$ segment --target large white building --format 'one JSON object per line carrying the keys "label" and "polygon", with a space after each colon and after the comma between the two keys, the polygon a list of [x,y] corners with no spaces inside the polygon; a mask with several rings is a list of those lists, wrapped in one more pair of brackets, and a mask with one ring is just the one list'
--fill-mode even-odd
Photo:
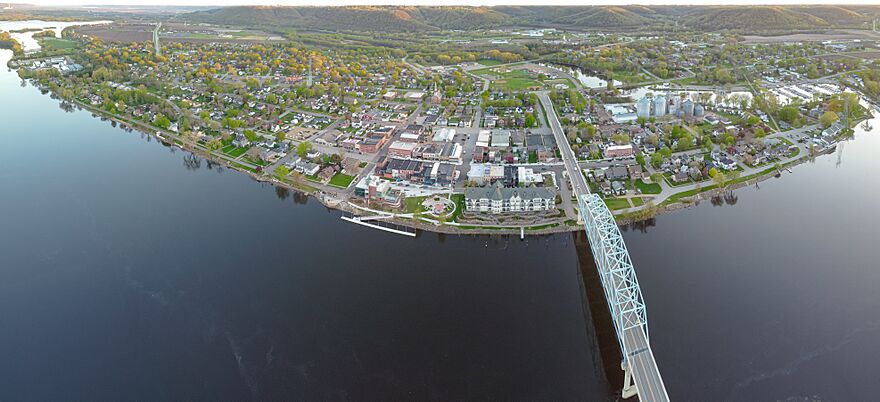
{"label": "large white building", "polygon": [[546,211],[555,208],[555,194],[551,189],[534,187],[518,188],[506,188],[499,182],[494,185],[489,185],[481,187],[470,187],[465,190],[465,203],[467,211],[476,212],[486,212],[496,214],[514,212],[527,212]]}

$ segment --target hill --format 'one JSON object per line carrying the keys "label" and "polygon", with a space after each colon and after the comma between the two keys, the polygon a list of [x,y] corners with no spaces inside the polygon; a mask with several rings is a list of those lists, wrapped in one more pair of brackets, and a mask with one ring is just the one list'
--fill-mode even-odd
{"label": "hill", "polygon": [[746,7],[728,6],[726,7],[710,7],[698,8],[684,17],[685,24],[694,29],[707,31],[728,30],[742,31],[801,30],[833,28],[856,27],[868,20],[868,16],[845,6],[758,6]]}
{"label": "hill", "polygon": [[667,27],[674,22],[689,28],[702,31],[732,30],[741,33],[859,27],[880,15],[880,7],[873,6],[652,6],[629,5],[625,6],[574,6],[418,7],[377,6],[339,7],[282,7],[248,6],[228,7],[190,13],[182,17],[188,20],[218,24],[306,30],[404,33],[443,30],[467,30],[524,26],[564,27],[586,29],[612,29],[645,30]]}

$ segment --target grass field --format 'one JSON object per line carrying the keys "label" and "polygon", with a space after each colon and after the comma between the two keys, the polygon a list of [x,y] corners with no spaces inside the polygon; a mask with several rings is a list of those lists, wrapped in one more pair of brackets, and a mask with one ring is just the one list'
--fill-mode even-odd
{"label": "grass field", "polygon": [[480,64],[486,66],[495,66],[500,64],[504,63],[498,60],[488,59],[482,59],[477,61]]}
{"label": "grass field", "polygon": [[541,86],[540,82],[531,79],[525,78],[512,78],[508,79],[494,81],[492,82],[493,86],[500,89],[515,90],[520,90],[535,86]]}
{"label": "grass field", "polygon": [[659,194],[662,190],[661,186],[657,183],[653,183],[649,184],[640,179],[635,182],[635,187],[639,189],[642,194]]}
{"label": "grass field", "polygon": [[631,206],[628,200],[624,198],[605,198],[604,200],[609,209],[616,210],[630,208]]}
{"label": "grass field", "polygon": [[64,50],[77,48],[79,46],[79,42],[71,40],[64,39],[50,38],[45,38],[40,41],[41,45],[48,50],[55,49]]}
{"label": "grass field", "polygon": [[342,188],[347,188],[351,184],[354,179],[354,176],[347,175],[340,172],[334,175],[329,181],[329,185]]}
{"label": "grass field", "polygon": [[[228,146],[223,148],[222,152],[232,157],[236,158],[244,154],[250,148],[248,147],[235,147],[234,145],[230,145]],[[226,149],[229,148],[228,150]]]}
{"label": "grass field", "polygon": [[422,196],[420,197],[410,197],[406,198],[404,203],[405,207],[407,213],[416,213],[423,212],[424,209],[421,204],[428,196]]}

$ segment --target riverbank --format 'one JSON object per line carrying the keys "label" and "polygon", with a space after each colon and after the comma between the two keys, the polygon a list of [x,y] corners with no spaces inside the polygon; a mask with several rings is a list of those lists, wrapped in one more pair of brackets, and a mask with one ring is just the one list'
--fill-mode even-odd
{"label": "riverbank", "polygon": [[[347,194],[317,183],[311,183],[304,180],[280,180],[260,166],[218,155],[191,139],[153,125],[110,113],[77,99],[64,99],[57,93],[53,93],[57,97],[97,116],[111,120],[153,137],[168,146],[174,146],[217,164],[245,173],[255,180],[313,197],[329,209],[335,209],[354,216],[364,216],[369,214],[350,201]],[[696,205],[701,201],[777,176],[783,168],[794,166],[810,158],[810,155],[804,155],[783,165],[771,167],[753,175],[738,179],[721,187],[715,184],[671,195],[656,205],[647,206],[637,210],[615,214],[618,224],[625,225],[651,219],[661,214],[686,208]],[[583,227],[570,219],[562,218],[558,220],[525,225],[482,225],[477,223],[457,222],[443,222],[420,216],[413,217],[396,217],[382,220],[392,224],[416,230],[450,234],[489,234],[520,235],[525,233],[538,235],[582,231]],[[23,78],[18,62],[21,57],[14,57],[7,62],[8,68],[18,68],[19,78]],[[43,90],[51,91],[49,87],[39,87]]]}

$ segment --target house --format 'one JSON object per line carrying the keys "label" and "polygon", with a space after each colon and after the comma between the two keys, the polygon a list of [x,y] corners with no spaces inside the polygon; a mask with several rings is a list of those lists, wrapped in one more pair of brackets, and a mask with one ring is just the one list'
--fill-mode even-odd
{"label": "house", "polygon": [[616,195],[621,196],[626,194],[626,188],[622,181],[614,181],[612,183],[611,181],[611,186],[612,192]]}
{"label": "house", "polygon": [[321,169],[319,173],[318,174],[319,179],[324,182],[328,181],[337,173],[338,169],[336,166],[328,166],[322,169]]}
{"label": "house", "polygon": [[235,138],[232,143],[234,146],[243,148],[245,147],[249,147],[251,144],[249,140],[242,134],[237,134]]}
{"label": "house", "polygon": [[629,175],[630,178],[634,180],[643,178],[643,170],[641,166],[637,164],[633,164],[635,165],[628,165],[627,167]]}
{"label": "house", "polygon": [[555,193],[550,189],[531,186],[524,188],[509,188],[498,182],[493,185],[488,185],[481,187],[470,187],[465,190],[465,200],[466,210],[472,212],[487,212],[495,214],[514,212],[530,212],[547,211],[555,208]]}
{"label": "house", "polygon": [[605,172],[606,177],[610,180],[621,180],[629,178],[629,173],[626,167],[622,166],[613,166],[606,169]]}
{"label": "house", "polygon": [[602,181],[604,182],[600,182],[600,188],[604,196],[609,196],[613,194],[612,186],[611,186],[610,182],[606,181]]}
{"label": "house", "polygon": [[681,183],[686,182],[689,178],[687,173],[685,172],[676,172],[672,177],[673,182],[677,183]]}
{"label": "house", "polygon": [[738,166],[735,161],[734,161],[728,157],[724,156],[717,161],[717,165],[723,169],[728,170],[733,170],[737,169]]}

